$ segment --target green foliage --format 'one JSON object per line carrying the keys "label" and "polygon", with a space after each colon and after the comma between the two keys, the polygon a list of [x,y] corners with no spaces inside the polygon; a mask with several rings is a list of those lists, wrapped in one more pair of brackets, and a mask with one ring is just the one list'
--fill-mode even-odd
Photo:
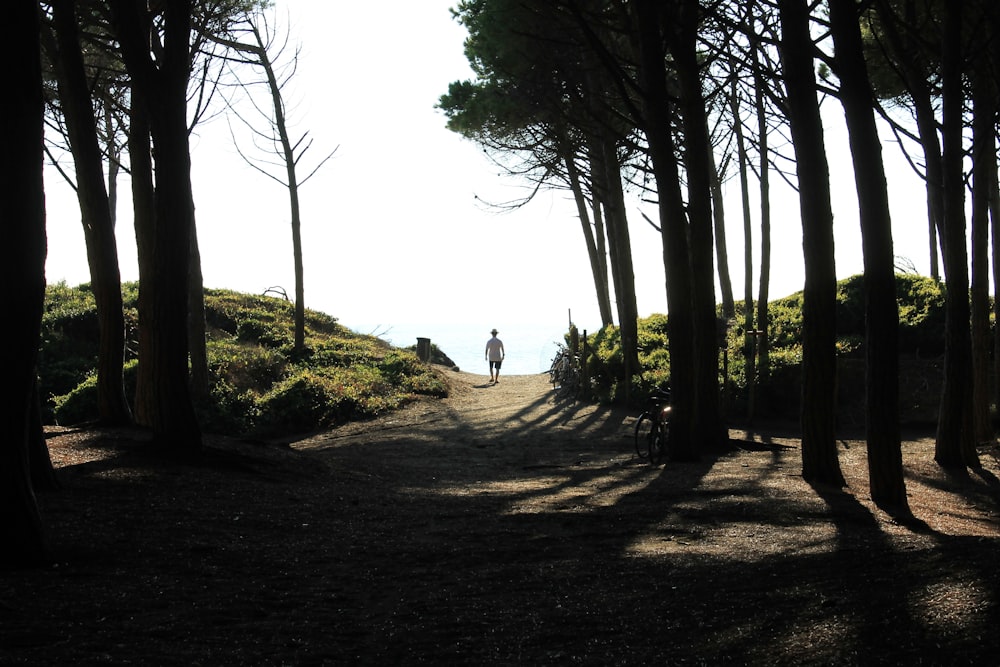
{"label": "green foliage", "polygon": [[[42,398],[42,413],[44,421],[52,421],[55,403],[48,398],[70,393],[93,373],[98,359],[98,323],[95,299],[89,283],[71,289],[63,281],[47,286],[45,306],[43,312],[38,363],[39,374],[39,394]],[[126,347],[126,360],[134,359],[137,318],[136,304],[138,296],[137,286],[133,283],[122,286],[126,330],[129,342]]]}
{"label": "green foliage", "polygon": [[[759,378],[756,411],[762,416],[796,417],[800,398],[802,350],[801,338],[803,293],[799,293],[768,303],[769,323],[767,338],[769,349],[769,373]],[[904,369],[912,365],[907,360],[940,356],[944,349],[944,288],[932,279],[908,274],[898,274],[896,280],[899,315],[899,349]],[[655,314],[638,321],[638,352],[641,372],[633,381],[631,395],[639,401],[654,388],[668,385],[670,380],[669,321],[667,315]],[[863,360],[865,327],[863,276],[854,276],[838,282],[837,309],[837,350],[843,364]],[[623,393],[620,385],[622,372],[620,338],[616,327],[608,327],[590,336],[587,363],[593,397],[603,401],[613,401]],[[730,406],[746,401],[748,384],[746,360],[750,336],[741,317],[729,323],[724,356],[720,354],[720,373],[725,370],[722,387]],[[864,393],[863,385],[846,386],[856,376],[845,372],[840,391],[845,400]],[[926,413],[928,402],[925,397],[908,395],[905,386],[903,392],[909,405]],[[921,377],[920,386],[927,388],[926,377]],[[736,303],[737,311],[742,313],[743,305]],[[916,364],[923,370],[927,363]]]}
{"label": "green foliage", "polygon": [[622,375],[624,362],[621,350],[620,330],[612,325],[599,330],[588,338],[587,374],[590,384],[590,390],[594,398],[601,401],[614,401],[620,393],[619,379]]}
{"label": "green foliage", "polygon": [[905,274],[896,276],[897,300],[900,306],[900,322],[899,343],[901,352],[908,354],[928,356],[944,354],[945,307],[945,288],[933,279]]}
{"label": "green foliage", "polygon": [[73,290],[61,282],[47,287],[47,297],[41,325],[41,344],[38,363],[46,372],[40,374],[40,396],[67,393],[86,378],[88,370],[97,367],[97,347],[91,343],[98,337],[98,323],[96,315],[96,305],[89,284]]}
{"label": "green foliage", "polygon": [[277,384],[257,401],[260,411],[258,431],[266,435],[306,431],[328,427],[354,419],[369,417],[398,406],[402,400],[376,369],[371,367],[347,368],[333,368],[319,370],[302,369]]}
{"label": "green foliage", "polygon": [[[413,351],[398,349],[378,338],[354,333],[338,324],[335,318],[315,311],[306,310],[306,353],[299,358],[291,357],[294,309],[289,301],[278,297],[247,295],[227,290],[205,290],[210,399],[195,406],[204,427],[209,431],[257,435],[310,431],[354,419],[367,418],[395,408],[419,395],[447,396],[448,386],[432,366],[420,362]],[[88,285],[70,289],[61,282],[48,288],[39,367],[46,421],[67,424],[87,422],[96,418],[96,369],[98,342],[96,310]],[[137,285],[122,285],[128,323],[128,350],[137,349],[136,322]],[[126,395],[134,395],[136,360],[132,356],[126,365]]]}
{"label": "green foliage", "polygon": [[[79,424],[94,420],[98,417],[96,406],[97,400],[97,373],[91,370],[80,383],[64,394],[52,397],[48,414],[54,415],[59,423],[70,424]],[[124,381],[127,393],[134,394],[137,361],[133,359],[126,362],[123,369]]]}
{"label": "green foliage", "polygon": [[206,347],[211,383],[247,389],[254,387],[267,387],[280,381],[286,375],[289,361],[281,352],[262,345],[232,340],[213,340]]}
{"label": "green foliage", "polygon": [[60,423],[77,424],[92,420],[97,416],[96,408],[97,394],[97,373],[91,373],[81,382],[69,392],[60,396],[56,396],[52,398],[53,410]]}

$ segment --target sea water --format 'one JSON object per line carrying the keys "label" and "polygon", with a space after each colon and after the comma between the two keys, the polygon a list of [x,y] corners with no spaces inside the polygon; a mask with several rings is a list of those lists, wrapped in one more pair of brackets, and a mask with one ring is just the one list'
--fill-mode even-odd
{"label": "sea water", "polygon": [[[397,347],[408,347],[416,345],[418,338],[428,338],[463,371],[489,376],[489,367],[485,357],[485,344],[491,336],[488,327],[448,324],[435,325],[405,324],[357,325],[344,324],[358,333],[375,335]],[[529,375],[548,371],[560,345],[564,342],[565,329],[558,326],[527,323],[506,325],[503,330],[498,332],[498,337],[503,341],[506,355],[502,367],[502,375]]]}

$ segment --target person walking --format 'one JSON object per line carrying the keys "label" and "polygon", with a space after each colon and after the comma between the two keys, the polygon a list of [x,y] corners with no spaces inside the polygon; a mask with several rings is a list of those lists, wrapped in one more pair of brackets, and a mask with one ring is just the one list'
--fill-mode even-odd
{"label": "person walking", "polygon": [[505,352],[503,343],[497,336],[498,332],[495,328],[491,330],[492,337],[487,341],[485,351],[486,360],[489,362],[490,376],[490,383],[495,384],[499,382],[499,376],[502,362],[505,356]]}

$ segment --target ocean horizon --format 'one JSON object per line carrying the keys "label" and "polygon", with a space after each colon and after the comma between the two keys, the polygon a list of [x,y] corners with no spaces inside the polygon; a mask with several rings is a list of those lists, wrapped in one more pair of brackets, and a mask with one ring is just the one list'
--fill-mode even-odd
{"label": "ocean horizon", "polygon": [[[459,324],[371,324],[353,325],[342,323],[355,332],[376,336],[397,347],[409,347],[417,344],[417,338],[428,338],[463,371],[488,376],[489,370],[485,357],[485,345],[490,336],[490,326]],[[501,373],[507,375],[531,375],[548,371],[560,345],[564,342],[565,327],[532,323],[506,325],[501,331],[498,325],[498,337],[503,341],[506,354]]]}

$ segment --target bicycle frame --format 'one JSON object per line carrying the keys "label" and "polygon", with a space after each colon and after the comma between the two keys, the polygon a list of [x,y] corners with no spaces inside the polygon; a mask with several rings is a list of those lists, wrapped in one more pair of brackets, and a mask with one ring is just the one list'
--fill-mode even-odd
{"label": "bicycle frame", "polygon": [[672,412],[672,408],[670,404],[670,394],[668,390],[659,390],[649,397],[647,409],[641,414],[637,420],[635,428],[635,443],[636,453],[639,459],[648,461],[654,465],[658,464],[669,446],[670,430],[670,419]]}

